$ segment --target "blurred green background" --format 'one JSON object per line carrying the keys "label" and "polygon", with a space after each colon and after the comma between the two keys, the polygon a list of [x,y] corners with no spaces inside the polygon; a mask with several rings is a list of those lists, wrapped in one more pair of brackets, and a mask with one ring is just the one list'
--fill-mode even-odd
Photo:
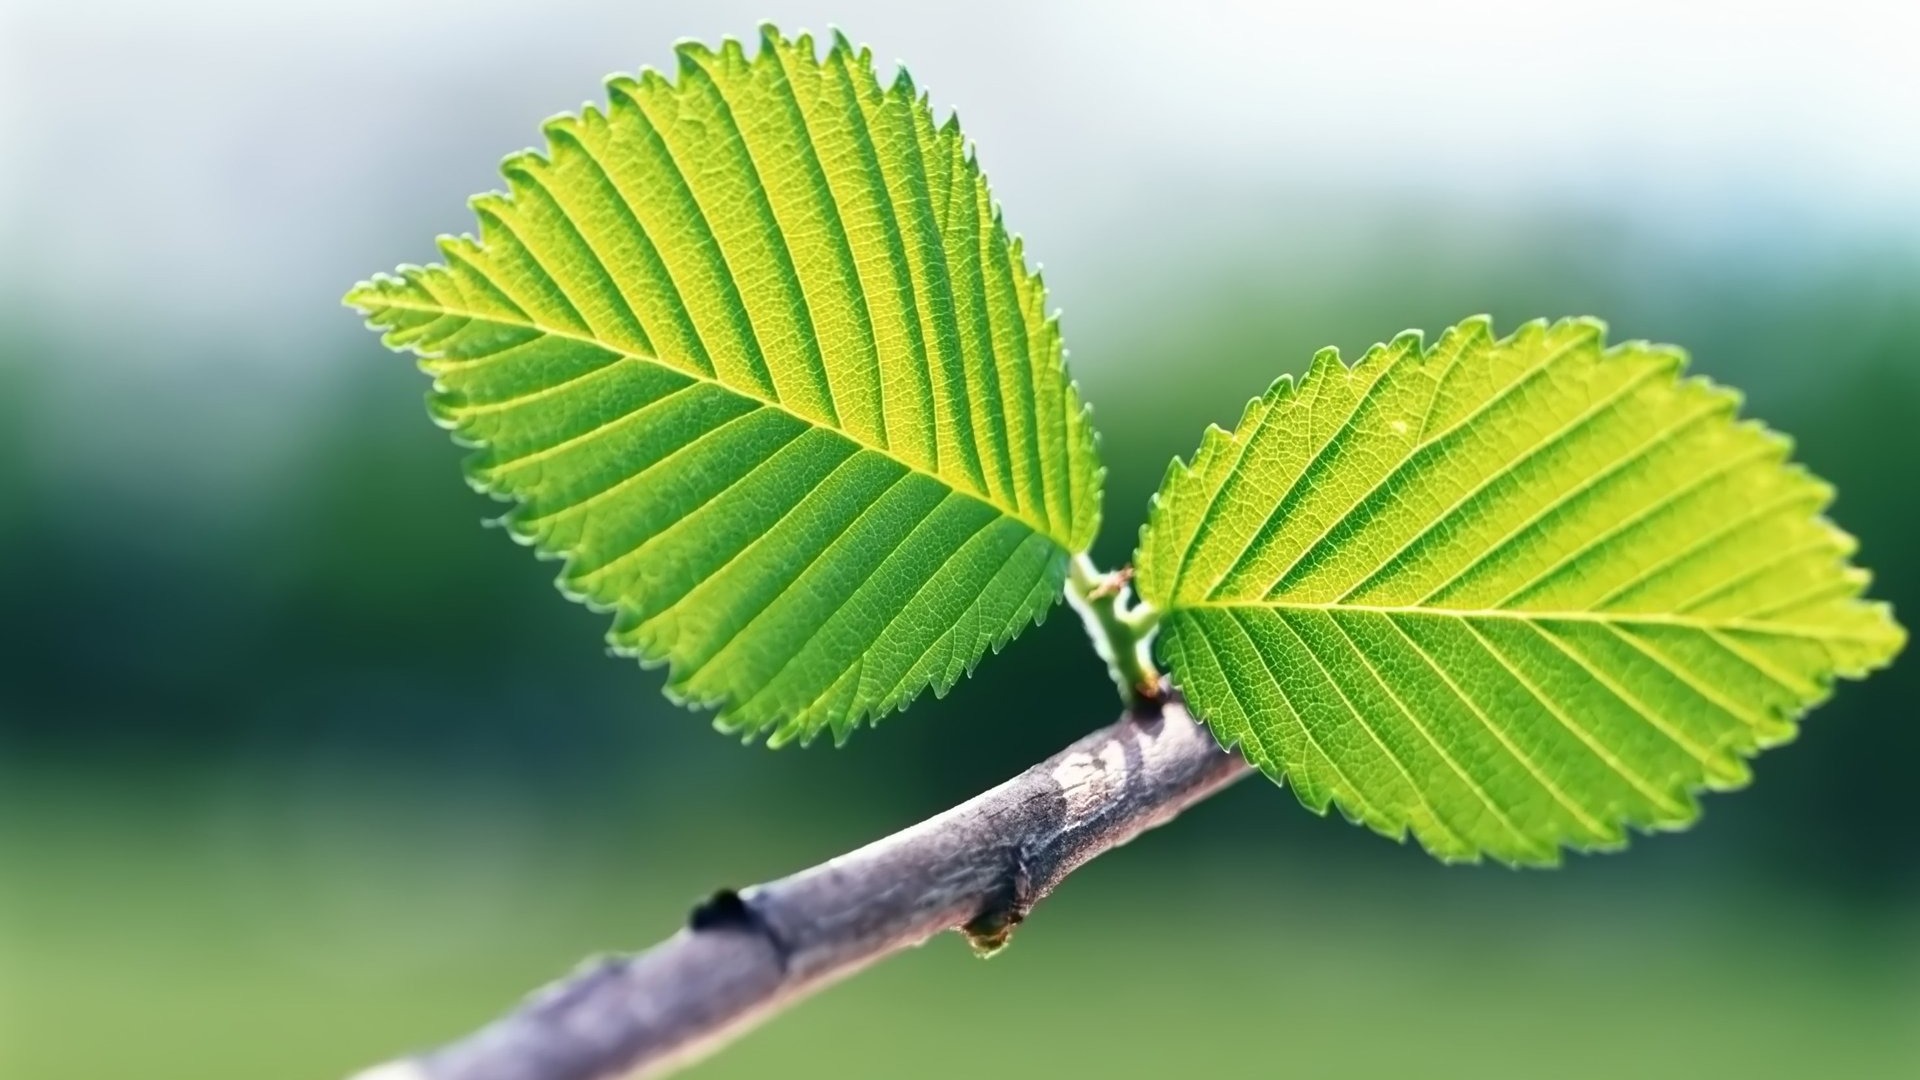
{"label": "blurred green background", "polygon": [[[1920,151],[1911,5],[1396,4],[761,4],[0,3],[0,1039],[0,1078],[27,1080],[326,1078],[466,1030],[587,954],[664,937],[700,894],[792,871],[945,808],[1112,718],[1112,692],[1070,618],[1057,613],[955,691],[833,749],[743,750],[660,700],[660,675],[603,656],[602,618],[565,603],[457,478],[457,452],[422,414],[423,381],[336,303],[357,277],[432,253],[432,234],[469,228],[463,197],[495,185],[493,164],[614,71],[667,63],[672,39],[842,24],[963,114],[1012,222],[1044,260],[1111,470],[1100,562],[1121,563],[1166,461],[1324,343],[1354,352],[1405,327],[1591,312],[1627,336],[1681,342],[1843,492],[1835,512],[1908,620],[1920,612]],[[1700,826],[1546,873],[1443,867],[1250,781],[1076,876],[991,964],[944,938],[788,1013],[691,1075],[702,1077],[1168,1076],[1920,1076],[1919,664],[1910,659],[1818,711],[1795,745],[1761,759],[1753,791],[1710,798]]]}

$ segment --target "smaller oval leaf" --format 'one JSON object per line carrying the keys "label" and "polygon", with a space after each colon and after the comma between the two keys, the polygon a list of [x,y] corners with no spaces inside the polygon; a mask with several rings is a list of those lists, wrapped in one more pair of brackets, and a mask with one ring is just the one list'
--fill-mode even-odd
{"label": "smaller oval leaf", "polygon": [[507,158],[508,193],[475,198],[481,238],[442,238],[443,264],[375,277],[347,295],[393,348],[417,352],[434,381],[433,414],[476,452],[468,471],[477,488],[517,503],[505,520],[516,536],[566,563],[558,584],[569,596],[614,613],[615,650],[671,666],[668,692],[689,705],[717,707],[720,728],[780,742],[850,729],[907,704],[925,686],[941,692],[1058,599],[1070,555],[1085,549],[1097,528],[1101,479],[1088,414],[1066,372],[1057,324],[955,121],[939,125],[904,73],[883,89],[870,56],[838,36],[822,60],[809,36],[787,41],[767,27],[754,57],[730,39],[718,50],[682,44],[677,82],[652,72],[609,80],[609,104],[547,123],[548,151]]}
{"label": "smaller oval leaf", "polygon": [[1905,641],[1887,606],[1861,599],[1869,575],[1849,564],[1855,542],[1820,516],[1833,498],[1829,486],[1788,461],[1788,440],[1737,416],[1738,395],[1698,378],[1682,378],[1683,352],[1637,341],[1605,348],[1603,325],[1593,320],[1530,323],[1501,341],[1482,317],[1450,329],[1429,349],[1411,332],[1347,365],[1326,349],[1298,384],[1284,378],[1248,407],[1235,433],[1211,428],[1190,464],[1175,461],[1156,497],[1136,560],[1141,597],[1162,612],[1160,647],[1185,695],[1221,740],[1321,813],[1334,803],[1349,817],[1397,839],[1409,832],[1442,859],[1553,863],[1561,850],[1621,847],[1627,829],[1679,828],[1697,818],[1696,792],[1740,787],[1750,778],[1745,758],[1794,736],[1798,717],[1827,696],[1834,677],[1858,678],[1890,661]]}

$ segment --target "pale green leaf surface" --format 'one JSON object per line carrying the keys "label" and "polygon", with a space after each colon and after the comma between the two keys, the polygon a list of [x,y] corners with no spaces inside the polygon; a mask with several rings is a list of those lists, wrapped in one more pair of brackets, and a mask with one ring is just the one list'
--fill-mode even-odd
{"label": "pale green leaf surface", "polygon": [[1098,525],[1100,477],[1088,415],[1066,373],[1058,327],[955,122],[939,125],[904,73],[882,88],[869,53],[837,39],[822,59],[808,36],[787,42],[769,28],[753,58],[731,39],[718,50],[683,44],[677,81],[650,71],[609,81],[609,105],[549,121],[547,153],[522,152],[503,164],[511,194],[476,197],[480,238],[441,238],[445,263],[376,277],[347,296],[393,348],[417,351],[434,382],[431,409],[458,439],[478,448],[468,467],[475,486],[518,503],[506,523],[544,554],[564,558],[563,591],[615,614],[615,648],[670,667],[669,692],[693,705],[718,707],[720,727],[778,742],[851,727],[902,706],[927,685],[943,692],[981,656],[1041,616],[1060,593],[1069,556],[1086,548]]}
{"label": "pale green leaf surface", "polygon": [[1598,322],[1533,323],[1497,342],[1484,318],[1450,329],[1428,350],[1414,333],[1373,349],[1351,367],[1324,350],[1298,385],[1286,378],[1249,405],[1235,433],[1210,429],[1190,465],[1175,461],[1157,497],[1138,552],[1136,585],[1162,616],[1159,646],[1190,703],[1223,741],[1320,812],[1333,802],[1349,817],[1447,858],[1552,863],[1561,848],[1617,848],[1627,828],[1678,828],[1697,817],[1696,791],[1744,785],[1750,755],[1794,736],[1799,715],[1825,697],[1835,676],[1859,677],[1890,660],[1905,639],[1887,607],[1860,599],[1869,577],[1848,563],[1855,543],[1820,516],[1833,496],[1827,485],[1787,461],[1789,442],[1737,414],[1737,395],[1682,372],[1680,351],[1636,342],[1606,348]]}

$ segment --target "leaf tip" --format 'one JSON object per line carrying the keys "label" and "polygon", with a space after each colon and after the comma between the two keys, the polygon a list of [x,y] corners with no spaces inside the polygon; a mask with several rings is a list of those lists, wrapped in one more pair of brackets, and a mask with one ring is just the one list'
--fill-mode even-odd
{"label": "leaf tip", "polygon": [[364,316],[370,316],[379,307],[383,306],[383,288],[379,280],[388,275],[376,275],[376,277],[358,282],[349,289],[342,297],[342,305]]}

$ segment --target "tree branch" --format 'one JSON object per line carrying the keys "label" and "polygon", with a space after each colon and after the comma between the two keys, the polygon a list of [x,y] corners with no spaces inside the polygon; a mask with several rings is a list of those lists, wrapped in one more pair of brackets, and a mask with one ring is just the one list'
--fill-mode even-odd
{"label": "tree branch", "polygon": [[698,1059],[787,1006],[870,963],[950,929],[961,929],[981,952],[999,948],[1038,901],[1089,858],[1125,843],[1248,773],[1240,757],[1223,752],[1176,698],[1095,732],[1001,785],[926,821],[811,869],[736,893],[723,890],[694,910],[685,929],[637,955],[591,961],[487,1027],[447,1046],[362,1073],[356,1080],[610,1080],[657,1076]]}

